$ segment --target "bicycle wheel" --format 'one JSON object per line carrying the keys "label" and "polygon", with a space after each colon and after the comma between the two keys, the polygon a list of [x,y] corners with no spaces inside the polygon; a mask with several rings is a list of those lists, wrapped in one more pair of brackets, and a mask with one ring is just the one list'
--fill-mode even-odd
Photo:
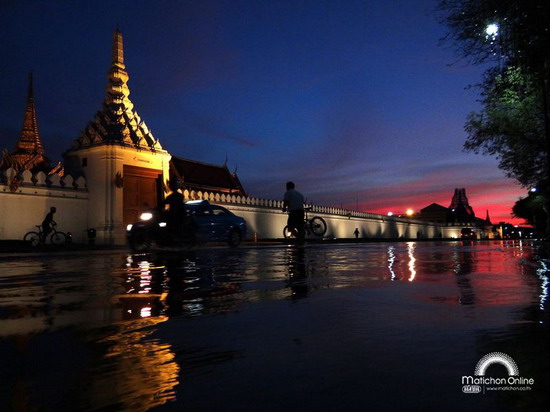
{"label": "bicycle wheel", "polygon": [[287,226],[285,226],[283,230],[283,235],[285,239],[293,239],[297,237],[297,235],[296,230],[292,229],[291,229]]}
{"label": "bicycle wheel", "polygon": [[59,246],[64,245],[66,242],[66,234],[62,232],[54,232],[50,237],[50,241],[52,245]]}
{"label": "bicycle wheel", "polygon": [[325,220],[320,217],[315,216],[311,219],[309,223],[309,226],[312,233],[317,236],[322,236],[326,233],[327,229],[327,226]]}
{"label": "bicycle wheel", "polygon": [[31,246],[34,247],[38,245],[40,243],[41,239],[39,233],[35,232],[30,232],[26,233],[23,240],[26,242],[30,243]]}

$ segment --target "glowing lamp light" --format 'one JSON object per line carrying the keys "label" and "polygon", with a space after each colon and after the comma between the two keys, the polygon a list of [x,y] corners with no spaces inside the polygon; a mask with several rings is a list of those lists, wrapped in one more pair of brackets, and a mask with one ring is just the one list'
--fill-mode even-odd
{"label": "glowing lamp light", "polygon": [[535,187],[534,187],[530,189],[530,192],[534,192],[532,193],[537,192],[537,188]]}
{"label": "glowing lamp light", "polygon": [[393,211],[392,213],[391,211],[387,213],[387,216],[393,216]]}
{"label": "glowing lamp light", "polygon": [[412,216],[414,213],[415,212],[411,209],[407,209],[406,214],[408,216]]}
{"label": "glowing lamp light", "polygon": [[493,23],[491,24],[490,24],[486,27],[486,31],[487,37],[491,37],[493,39],[497,37],[499,33],[499,28],[498,24]]}
{"label": "glowing lamp light", "polygon": [[145,212],[141,214],[140,217],[141,220],[146,221],[151,220],[153,216],[152,213],[148,212]]}

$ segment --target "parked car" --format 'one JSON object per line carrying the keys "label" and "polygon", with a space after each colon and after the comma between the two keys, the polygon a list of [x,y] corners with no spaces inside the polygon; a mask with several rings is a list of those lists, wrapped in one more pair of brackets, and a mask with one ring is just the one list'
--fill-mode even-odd
{"label": "parked car", "polygon": [[189,201],[185,203],[185,222],[182,226],[180,233],[176,233],[169,226],[163,215],[156,212],[144,213],[140,216],[140,221],[128,225],[126,229],[127,240],[133,251],[147,251],[154,242],[159,246],[172,246],[180,244],[192,244],[210,242],[225,242],[234,247],[238,246],[246,236],[246,221],[241,217],[237,216],[227,209],[221,206],[211,204],[205,200]]}

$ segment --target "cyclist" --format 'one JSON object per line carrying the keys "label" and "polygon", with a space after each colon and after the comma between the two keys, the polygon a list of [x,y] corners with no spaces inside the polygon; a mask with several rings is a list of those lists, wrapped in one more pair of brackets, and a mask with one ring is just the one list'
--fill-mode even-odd
{"label": "cyclist", "polygon": [[291,181],[286,183],[287,192],[284,194],[283,207],[283,212],[288,211],[289,216],[287,224],[290,230],[295,230],[298,234],[297,238],[301,241],[305,238],[304,227],[304,198],[302,194],[295,189],[295,184]]}
{"label": "cyclist", "polygon": [[45,239],[46,239],[48,235],[52,230],[52,225],[56,225],[53,219],[53,216],[56,212],[56,207],[51,207],[49,212],[46,216],[42,223],[43,237]]}

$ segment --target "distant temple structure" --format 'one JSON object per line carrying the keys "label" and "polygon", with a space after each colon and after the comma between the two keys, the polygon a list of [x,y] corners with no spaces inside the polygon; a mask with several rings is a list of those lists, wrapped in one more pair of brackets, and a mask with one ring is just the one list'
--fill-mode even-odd
{"label": "distant temple structure", "polygon": [[447,223],[476,223],[476,218],[473,209],[470,205],[467,197],[465,188],[456,188],[450,205],[448,208],[447,217]]}
{"label": "distant temple structure", "polygon": [[63,175],[64,171],[60,162],[52,168],[50,159],[46,157],[41,138],[39,133],[34,100],[32,72],[29,76],[29,80],[27,104],[24,116],[23,126],[14,151],[10,153],[7,149],[3,149],[2,158],[0,161],[0,168],[4,170],[11,168],[14,172],[14,176],[11,176],[10,189],[13,191],[17,189],[20,173],[27,170],[33,172],[43,172],[47,175],[56,174]]}
{"label": "distant temple structure", "polygon": [[449,225],[462,225],[483,226],[489,226],[492,224],[490,220],[488,210],[485,219],[477,218],[467,198],[465,188],[456,188],[449,207],[445,207],[436,203],[434,203],[420,210],[420,212],[414,216],[415,219],[420,220]]}

